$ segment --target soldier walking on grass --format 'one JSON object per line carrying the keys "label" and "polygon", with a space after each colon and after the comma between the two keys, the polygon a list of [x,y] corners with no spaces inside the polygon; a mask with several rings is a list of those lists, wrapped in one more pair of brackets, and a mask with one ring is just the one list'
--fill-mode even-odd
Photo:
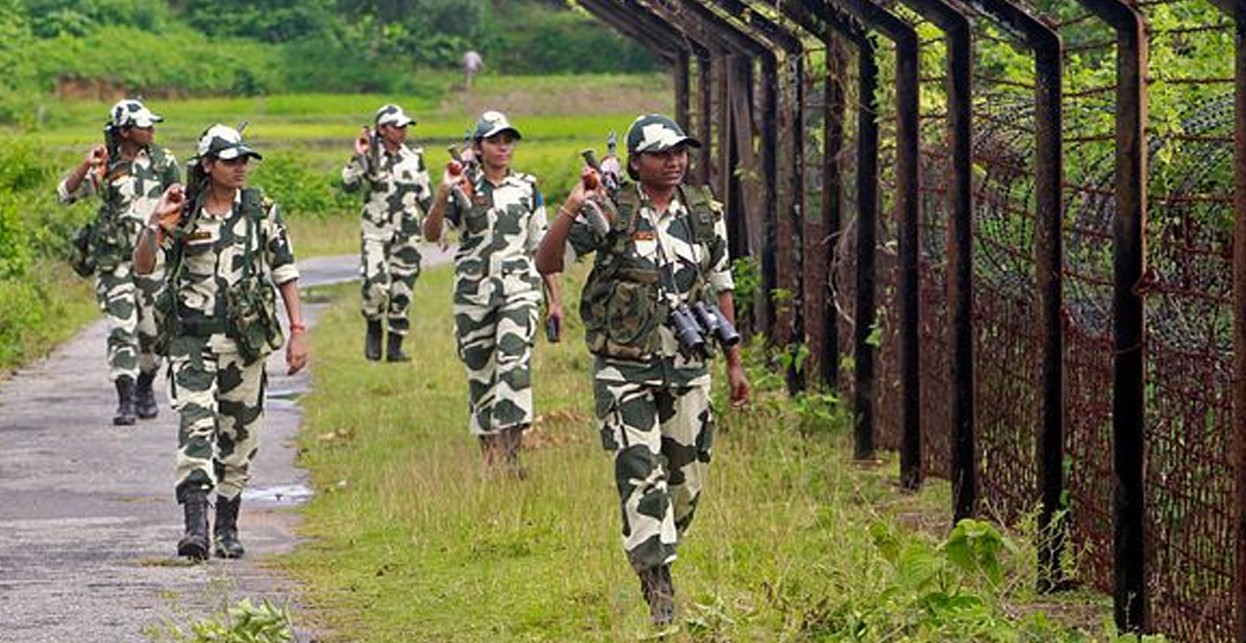
{"label": "soldier walking on grass", "polygon": [[733,282],[728,266],[726,224],[708,188],[682,184],[688,165],[688,147],[701,147],[673,121],[661,115],[642,115],[627,131],[627,174],[635,183],[623,183],[613,195],[590,167],[559,210],[537,254],[537,268],[546,275],[562,272],[564,256],[580,257],[596,252],[593,268],[585,284],[580,306],[588,347],[595,356],[594,392],[603,445],[614,453],[615,475],[623,517],[623,548],[639,578],[654,624],[665,625],[673,621],[675,609],[671,569],[680,543],[693,518],[708,471],[715,426],[707,361],[719,344],[726,356],[731,402],[745,404],[750,394],[734,329]]}
{"label": "soldier walking on grass", "polygon": [[179,181],[179,167],[170,150],[154,145],[155,123],[164,120],[136,100],[123,100],[112,107],[105,131],[106,144],[93,147],[84,158],[58,185],[58,199],[67,204],[97,193],[103,201],[89,229],[89,261],[94,264],[95,291],[99,307],[108,319],[107,358],[110,376],[118,393],[118,405],[112,422],[116,425],[134,425],[137,418],[152,419],[159,413],[152,386],[161,361],[152,349],[155,333],[152,305],[164,278],[158,265],[148,276],[135,275],[130,259],[140,232],[165,188]]}
{"label": "soldier walking on grass", "polygon": [[186,187],[174,185],[165,191],[140,237],[133,260],[138,273],[151,271],[160,248],[168,257],[166,290],[157,307],[161,311],[160,342],[170,361],[170,394],[179,417],[176,496],[184,511],[185,533],[178,545],[178,554],[193,559],[206,559],[213,546],[208,537],[208,496],[216,489],[214,545],[217,557],[238,558],[245,553],[236,528],[242,493],[250,477],[250,466],[256,454],[266,386],[265,358],[286,340],[276,317],[274,287],[280,291],[289,321],[289,341],[285,343],[289,375],[302,369],[308,358],[297,280],[299,276],[287,231],[277,206],[246,183],[250,160],[262,157],[245,144],[238,130],[219,124],[207,129],[198,142],[197,157],[192,159]]}
{"label": "soldier walking on grass", "polygon": [[430,205],[432,197],[429,178],[421,149],[406,146],[408,127],[416,123],[398,105],[388,104],[378,109],[374,119],[375,129],[365,128],[354,144],[354,155],[342,171],[342,181],[349,192],[366,185],[366,200],[361,213],[361,250],[362,314],[366,321],[365,359],[376,361],[381,359],[383,324],[389,326],[385,360],[392,362],[410,361],[403,349],[403,342],[410,328],[409,311],[414,284],[419,276],[422,258],[418,248],[421,220]]}
{"label": "soldier walking on grass", "polygon": [[[479,118],[472,135],[474,157],[481,170],[471,176],[455,163],[444,172],[423,229],[427,241],[440,240],[445,219],[458,233],[459,246],[455,258],[454,312],[458,352],[466,367],[469,386],[469,428],[479,438],[486,465],[503,464],[512,475],[522,478],[526,474],[518,459],[523,431],[532,425],[533,413],[530,360],[542,297],[542,280],[531,260],[547,228],[545,208],[534,177],[511,170],[511,157],[521,136],[501,112],[487,111]],[[562,318],[561,298],[556,277],[543,278],[548,294],[548,314],[557,328]]]}

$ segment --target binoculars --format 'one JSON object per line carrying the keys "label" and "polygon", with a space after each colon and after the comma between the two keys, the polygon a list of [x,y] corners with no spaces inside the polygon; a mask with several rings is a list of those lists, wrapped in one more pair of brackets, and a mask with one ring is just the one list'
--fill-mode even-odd
{"label": "binoculars", "polygon": [[741,342],[741,337],[737,330],[715,305],[698,301],[691,306],[681,303],[671,311],[667,322],[674,333],[681,353],[689,358],[698,357],[707,358],[712,354],[706,343],[707,338],[717,341],[725,350]]}

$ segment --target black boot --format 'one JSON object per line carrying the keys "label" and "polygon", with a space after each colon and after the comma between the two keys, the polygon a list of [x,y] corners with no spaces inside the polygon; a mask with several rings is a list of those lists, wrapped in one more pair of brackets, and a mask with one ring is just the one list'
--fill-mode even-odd
{"label": "black boot", "polygon": [[387,338],[387,354],[386,359],[390,362],[408,362],[412,358],[403,352],[402,347],[404,336],[395,333],[391,330]]}
{"label": "black boot", "polygon": [[642,592],[650,608],[651,620],[654,625],[664,626],[673,622],[675,613],[674,592],[669,563],[663,565],[638,572],[641,582]]}
{"label": "black boot", "polygon": [[129,375],[122,375],[115,382],[119,403],[113,421],[113,425],[132,425],[136,424],[135,403],[135,382]]}
{"label": "black boot", "polygon": [[365,358],[371,361],[377,361],[381,359],[382,324],[380,320],[368,320],[365,342]]}
{"label": "black boot", "polygon": [[203,560],[208,558],[209,554],[208,525],[208,506],[207,491],[200,489],[194,489],[186,493],[183,503],[185,526],[185,533],[178,543],[178,555],[195,560]]}
{"label": "black boot", "polygon": [[216,515],[214,528],[215,544],[215,555],[220,558],[236,559],[244,556],[245,550],[238,537],[237,522],[241,499],[240,495],[229,501],[218,495],[216,506]]}
{"label": "black boot", "polygon": [[141,372],[138,378],[134,396],[134,404],[137,417],[141,419],[154,419],[158,413],[158,409],[153,390],[153,382],[156,374],[154,370],[150,372]]}

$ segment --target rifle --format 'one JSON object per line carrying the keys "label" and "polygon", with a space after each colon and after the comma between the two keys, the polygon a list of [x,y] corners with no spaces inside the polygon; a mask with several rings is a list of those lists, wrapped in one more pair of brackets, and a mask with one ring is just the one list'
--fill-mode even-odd
{"label": "rifle", "polygon": [[447,165],[448,172],[454,177],[465,176],[468,182],[467,192],[457,181],[452,187],[451,191],[460,212],[465,213],[471,209],[471,200],[468,191],[472,190],[476,180],[478,169],[474,160],[470,162],[465,162],[457,145],[451,144],[446,148],[452,160]]}
{"label": "rifle", "polygon": [[619,166],[615,153],[616,137],[612,131],[607,139],[608,152],[605,163],[599,162],[593,149],[588,147],[580,152],[587,167],[594,171],[583,173],[582,177],[586,190],[595,191],[599,184],[605,188],[607,199],[601,199],[596,192],[590,192],[582,210],[591,226],[597,233],[604,235],[609,231],[612,218],[609,213],[614,211],[613,203],[620,185]]}

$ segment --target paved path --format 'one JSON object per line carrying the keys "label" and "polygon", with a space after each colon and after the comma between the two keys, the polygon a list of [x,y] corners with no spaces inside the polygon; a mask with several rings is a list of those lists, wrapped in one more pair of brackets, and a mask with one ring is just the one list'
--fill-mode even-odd
{"label": "paved path", "polygon": [[[181,511],[172,494],[176,422],[158,378],[159,417],[127,428],[111,425],[116,395],[109,383],[104,359],[105,323],[93,323],[51,355],[0,384],[0,642],[42,643],[146,641],[145,631],[170,619],[184,624],[186,613],[201,616],[244,597],[265,597],[287,606],[295,601],[292,582],[265,568],[264,559],[293,549],[297,514],[292,508],[307,498],[306,475],[294,465],[299,412],[292,400],[309,388],[307,371],[287,377],[283,354],[275,354],[268,362],[270,391],[252,483],[244,498],[239,527],[249,554],[242,560],[186,565],[174,553],[182,528]],[[358,258],[348,256],[311,259],[300,263],[303,287],[358,279]],[[449,253],[428,248],[424,265],[449,262]],[[317,306],[307,306],[308,322],[314,324]],[[311,636],[300,632],[300,642]]]}

